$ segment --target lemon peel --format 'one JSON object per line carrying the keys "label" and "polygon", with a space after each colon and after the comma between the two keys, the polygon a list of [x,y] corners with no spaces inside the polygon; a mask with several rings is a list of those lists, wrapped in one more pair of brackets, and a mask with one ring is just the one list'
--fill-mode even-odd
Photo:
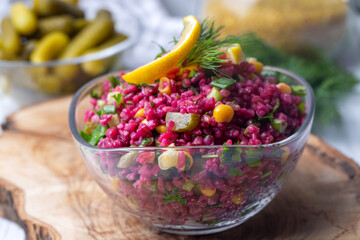
{"label": "lemon peel", "polygon": [[183,18],[184,28],[182,32],[179,40],[171,51],[170,51],[165,55],[156,59],[155,60],[128,73],[123,76],[124,80],[129,83],[135,84],[148,83],[146,84],[154,83],[158,79],[166,74],[169,70],[183,59],[190,51],[195,45],[199,36],[201,27],[197,19],[193,16],[190,15]]}

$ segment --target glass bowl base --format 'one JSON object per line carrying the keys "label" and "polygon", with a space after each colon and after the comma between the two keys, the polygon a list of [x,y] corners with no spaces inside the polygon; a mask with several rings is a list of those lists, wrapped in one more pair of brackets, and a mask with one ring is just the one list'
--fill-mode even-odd
{"label": "glass bowl base", "polygon": [[157,227],[160,231],[173,234],[188,235],[205,235],[209,234],[218,233],[238,226],[246,221],[250,218],[255,215],[265,207],[267,206],[270,201],[277,195],[273,192],[266,197],[257,202],[247,206],[247,210],[252,210],[246,214],[246,217],[228,221],[226,221],[219,223],[214,226],[195,225],[191,226],[187,225],[177,225],[157,224],[155,223],[150,225]]}
{"label": "glass bowl base", "polygon": [[186,235],[204,235],[216,233],[224,231],[237,226],[244,222],[235,221],[237,222],[235,223],[231,223],[224,226],[214,227],[185,227],[181,225],[172,225],[154,224],[160,231],[173,234]]}

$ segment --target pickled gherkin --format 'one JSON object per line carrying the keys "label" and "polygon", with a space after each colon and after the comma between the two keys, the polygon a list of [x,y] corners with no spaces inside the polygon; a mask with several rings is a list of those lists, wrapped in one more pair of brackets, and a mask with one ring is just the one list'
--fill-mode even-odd
{"label": "pickled gherkin", "polygon": [[91,53],[98,51],[103,50],[114,45],[119,43],[127,39],[127,36],[124,35],[120,33],[116,33],[115,35],[110,38],[100,45],[96,47],[90,49],[85,52],[84,53],[83,55]]}
{"label": "pickled gherkin", "polygon": [[90,78],[101,74],[109,70],[116,60],[119,55],[113,54],[107,55],[103,58],[98,58],[92,61],[80,61],[72,62],[71,59],[84,55],[98,52],[119,43],[128,37],[115,31],[115,27],[112,18],[112,11],[101,9],[94,13],[97,15],[91,19],[84,19],[84,11],[79,8],[77,0],[32,0],[32,6],[17,1],[13,1],[10,12],[7,18],[2,19],[0,33],[0,60],[9,61],[27,61],[38,64],[56,60],[62,60],[60,64],[56,64],[48,67],[39,67],[29,68],[29,76],[32,82],[26,83],[27,87],[34,88],[51,94],[56,93],[74,92],[78,87]]}
{"label": "pickled gherkin", "polygon": [[35,1],[34,2],[34,9],[38,16],[44,17],[61,14],[69,14],[77,18],[83,18],[85,13],[74,4],[65,1],[59,0],[37,0]]}
{"label": "pickled gherkin", "polygon": [[30,10],[24,3],[20,2],[16,2],[11,6],[10,17],[12,23],[17,32],[23,35],[29,36],[35,32],[37,28],[37,18],[33,11]]}
{"label": "pickled gherkin", "polygon": [[196,128],[198,125],[200,121],[200,115],[198,114],[192,114],[190,113],[184,114],[177,112],[167,112],[165,120],[168,127],[170,121],[174,122],[176,124],[175,125],[172,130],[176,132],[181,132],[190,131]]}
{"label": "pickled gherkin", "polygon": [[0,60],[9,60],[13,61],[15,60],[19,60],[17,56],[18,55],[12,54],[14,53],[7,52],[1,49],[0,50]]}
{"label": "pickled gherkin", "polygon": [[[114,59],[108,58],[104,58],[106,59],[102,59],[85,62],[81,65],[83,71],[88,74],[92,76],[100,75],[101,74],[105,72],[109,67],[111,63]],[[105,49],[119,43],[123,41],[127,38],[125,35],[121,34],[115,34],[115,35],[105,42],[99,46],[88,50],[84,53],[84,55],[94,53]]]}
{"label": "pickled gherkin", "polygon": [[75,5],[78,3],[78,0],[64,0],[62,1],[68,2]]}
{"label": "pickled gherkin", "polygon": [[81,64],[81,69],[87,74],[91,76],[96,76],[101,74],[105,72],[108,68],[111,62],[111,59],[107,58],[103,59],[95,60],[85,62]]}
{"label": "pickled gherkin", "polygon": [[2,43],[3,49],[7,52],[15,54],[19,53],[20,51],[21,46],[20,37],[13,26],[9,18],[6,18],[2,20],[1,25],[2,39]]}
{"label": "pickled gherkin", "polygon": [[35,49],[38,42],[38,40],[34,39],[30,39],[32,40],[28,40],[25,44],[21,52],[20,57],[25,60],[30,60],[30,56],[31,54],[34,50]]}
{"label": "pickled gherkin", "polygon": [[77,57],[83,54],[87,50],[92,48],[103,42],[111,36],[114,32],[114,25],[111,19],[100,17],[98,17],[76,35],[69,44],[60,57],[62,59],[67,59]]}
{"label": "pickled gherkin", "polygon": [[39,63],[55,59],[63,50],[69,42],[69,38],[65,33],[61,32],[52,32],[42,38],[39,42],[34,50],[30,56],[30,60],[35,63]]}
{"label": "pickled gherkin", "polygon": [[111,13],[107,10],[105,9],[100,9],[97,13],[96,18],[101,17],[111,18],[109,19],[113,18],[112,17]]}
{"label": "pickled gherkin", "polygon": [[38,79],[38,87],[44,92],[49,94],[53,94],[59,92],[61,88],[62,82],[56,75],[47,75],[42,78]]}
{"label": "pickled gherkin", "polygon": [[58,31],[63,32],[68,35],[70,36],[71,35],[76,31],[74,23],[74,19],[72,16],[68,15],[59,15],[57,16],[53,16],[45,18],[40,19],[39,22],[38,26],[40,35],[43,36],[53,31]]}
{"label": "pickled gherkin", "polygon": [[85,20],[87,19],[80,18],[79,19],[75,19],[73,23],[73,25],[75,33],[79,32],[81,30],[89,24],[89,21]]}

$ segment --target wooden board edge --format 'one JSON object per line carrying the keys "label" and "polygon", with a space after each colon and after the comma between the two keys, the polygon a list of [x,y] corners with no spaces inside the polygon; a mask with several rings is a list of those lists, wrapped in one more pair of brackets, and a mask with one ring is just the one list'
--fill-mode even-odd
{"label": "wooden board edge", "polygon": [[342,171],[348,175],[350,179],[354,178],[358,175],[360,175],[360,167],[355,161],[344,154],[332,146],[327,143],[321,138],[315,135],[311,134],[306,144],[309,150],[313,151],[323,159],[329,163],[337,165]]}
{"label": "wooden board edge", "polygon": [[12,130],[14,125],[13,123],[15,122],[14,119],[18,112],[30,109],[31,108],[37,107],[42,105],[46,105],[53,102],[59,101],[66,100],[73,97],[72,93],[67,95],[55,97],[51,99],[38,102],[21,108],[6,117],[5,122],[6,123],[1,124],[0,127],[4,130]]}
{"label": "wooden board edge", "polygon": [[39,239],[60,240],[61,238],[60,234],[51,226],[44,223],[39,220],[27,215],[24,209],[24,194],[22,190],[13,184],[1,178],[0,179],[0,207],[3,217],[16,223],[24,230],[26,235],[26,239]]}

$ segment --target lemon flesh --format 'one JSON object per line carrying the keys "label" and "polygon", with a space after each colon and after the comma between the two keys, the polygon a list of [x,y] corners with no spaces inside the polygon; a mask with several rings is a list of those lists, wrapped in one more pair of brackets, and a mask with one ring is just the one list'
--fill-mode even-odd
{"label": "lemon flesh", "polygon": [[153,83],[162,76],[164,76],[169,70],[183,59],[190,51],[195,45],[199,36],[200,30],[200,24],[197,19],[193,16],[189,15],[183,19],[184,24],[184,28],[181,35],[180,39],[177,43],[172,50],[165,55],[156,59],[155,60],[128,73],[123,76],[123,79],[129,83],[136,84],[146,83],[148,84]]}

